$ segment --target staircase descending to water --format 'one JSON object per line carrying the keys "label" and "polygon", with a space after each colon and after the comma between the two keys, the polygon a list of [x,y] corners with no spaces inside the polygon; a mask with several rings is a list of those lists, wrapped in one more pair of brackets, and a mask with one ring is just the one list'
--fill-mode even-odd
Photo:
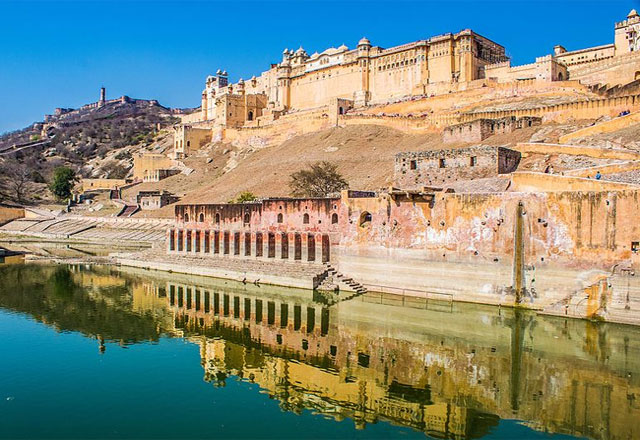
{"label": "staircase descending to water", "polygon": [[358,282],[351,278],[337,271],[329,262],[324,262],[324,270],[316,279],[316,286],[315,290],[323,294],[324,301],[330,305],[334,305],[340,302],[344,302],[364,294],[368,292],[368,289]]}

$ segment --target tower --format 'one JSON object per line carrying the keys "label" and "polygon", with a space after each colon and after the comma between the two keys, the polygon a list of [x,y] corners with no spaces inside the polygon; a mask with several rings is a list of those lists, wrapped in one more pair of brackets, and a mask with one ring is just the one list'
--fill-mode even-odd
{"label": "tower", "polygon": [[100,98],[98,102],[98,107],[100,107],[104,106],[106,101],[105,96],[106,98],[106,92],[105,87],[101,87],[100,92]]}

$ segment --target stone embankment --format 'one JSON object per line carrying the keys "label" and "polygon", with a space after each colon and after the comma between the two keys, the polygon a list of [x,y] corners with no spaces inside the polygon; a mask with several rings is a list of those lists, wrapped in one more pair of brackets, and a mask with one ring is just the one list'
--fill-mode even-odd
{"label": "stone embankment", "polygon": [[254,260],[227,258],[212,258],[204,259],[196,257],[158,254],[160,253],[150,250],[133,254],[120,254],[115,256],[115,261],[119,264],[125,266],[211,277],[234,280],[250,284],[264,284],[309,289],[314,289],[326,268],[312,264],[291,263],[285,262],[273,262],[258,259]]}
{"label": "stone embankment", "polygon": [[106,218],[91,218],[71,216],[60,216],[52,218],[19,219],[8,223],[0,228],[0,232],[9,235],[28,237],[34,237],[47,240],[70,240],[89,243],[120,243],[125,242],[129,244],[152,244],[165,240],[166,228],[173,220],[155,219]]}

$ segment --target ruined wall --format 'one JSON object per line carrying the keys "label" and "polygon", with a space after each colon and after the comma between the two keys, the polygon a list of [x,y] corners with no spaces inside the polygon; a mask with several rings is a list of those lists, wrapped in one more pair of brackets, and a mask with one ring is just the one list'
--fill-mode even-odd
{"label": "ruined wall", "polygon": [[185,204],[177,205],[175,209],[175,218],[178,223],[184,223],[188,226],[199,229],[214,228],[228,230],[241,230],[245,229],[274,232],[298,231],[330,233],[339,233],[341,217],[344,223],[346,217],[341,210],[342,206],[339,198],[294,199],[286,198],[278,199],[266,199],[260,202],[233,204]]}
{"label": "ruined wall", "polygon": [[516,169],[520,159],[520,153],[503,147],[483,146],[446,150],[438,150],[418,152],[400,153],[396,155],[394,169],[394,186],[405,189],[410,188],[419,188],[425,186],[442,186],[455,181],[476,178],[492,177],[502,173],[510,173]]}

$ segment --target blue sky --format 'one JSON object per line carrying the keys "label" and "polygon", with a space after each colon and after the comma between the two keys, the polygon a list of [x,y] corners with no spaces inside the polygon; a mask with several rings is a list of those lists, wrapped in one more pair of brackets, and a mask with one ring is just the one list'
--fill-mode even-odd
{"label": "blue sky", "polygon": [[387,2],[363,1],[348,2],[330,1],[190,2],[153,1],[123,2],[76,1],[8,2],[0,0],[0,132],[21,128],[41,118],[56,107],[75,107],[97,100],[99,87],[106,86],[108,99],[125,94],[135,98],[158,99],[162,105],[174,107],[197,107],[205,77],[219,68],[227,69],[233,82],[240,77],[248,78],[266,69],[270,62],[278,62],[285,47],[297,49],[301,44],[309,53],[342,44],[352,47],[365,35],[376,45],[387,47],[462,29],[469,28],[505,46],[515,65],[532,62],[536,56],[551,53],[554,44],[562,44],[569,50],[613,42],[613,22],[624,19],[631,8],[640,9],[640,1],[460,1]]}

